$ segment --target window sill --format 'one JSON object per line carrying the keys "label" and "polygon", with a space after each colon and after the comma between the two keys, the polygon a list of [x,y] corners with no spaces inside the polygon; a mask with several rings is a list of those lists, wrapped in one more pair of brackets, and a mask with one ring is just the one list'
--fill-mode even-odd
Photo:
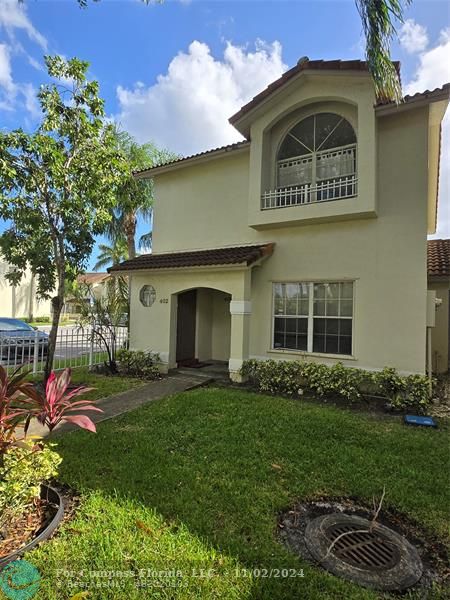
{"label": "window sill", "polygon": [[311,352],[286,349],[269,349],[266,353],[281,354],[291,354],[306,357],[304,358],[310,357],[329,358],[341,360],[351,360],[355,361],[359,359],[352,355],[334,354]]}

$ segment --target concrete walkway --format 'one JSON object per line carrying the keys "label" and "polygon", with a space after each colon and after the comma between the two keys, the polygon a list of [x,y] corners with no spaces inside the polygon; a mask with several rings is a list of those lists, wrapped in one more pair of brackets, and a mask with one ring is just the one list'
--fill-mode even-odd
{"label": "concrete walkway", "polygon": [[[213,379],[203,376],[179,374],[173,374],[161,380],[148,383],[136,388],[98,400],[93,404],[103,410],[103,413],[89,412],[85,413],[96,423],[104,421],[128,412],[148,403],[168,396],[199,387],[204,386],[213,381]],[[41,437],[46,437],[49,430],[33,420],[28,431],[28,435],[35,435]],[[79,429],[77,426],[66,423],[62,423],[54,430],[53,435]]]}

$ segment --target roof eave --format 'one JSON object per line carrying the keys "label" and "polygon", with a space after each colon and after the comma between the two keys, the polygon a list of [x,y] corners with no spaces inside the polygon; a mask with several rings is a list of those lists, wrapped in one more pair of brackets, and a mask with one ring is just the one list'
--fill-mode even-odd
{"label": "roof eave", "polygon": [[382,116],[394,114],[402,111],[415,109],[427,106],[432,103],[443,101],[449,102],[450,84],[446,83],[440,88],[428,93],[418,94],[417,98],[406,96],[403,101],[398,104],[394,103],[384,104],[379,104],[375,106],[375,111],[377,115]]}
{"label": "roof eave", "polygon": [[206,271],[241,270],[245,270],[255,266],[253,262],[249,266],[245,261],[238,263],[219,264],[211,265],[184,266],[176,267],[154,267],[132,268],[124,269],[126,268],[110,268],[111,272],[117,273],[144,274],[149,272],[156,273],[168,273],[184,271]]}
{"label": "roof eave", "polygon": [[221,148],[216,150],[210,151],[175,161],[171,163],[154,167],[143,171],[136,172],[133,174],[136,179],[146,179],[187,167],[204,163],[233,154],[234,156],[248,151],[250,144],[249,140],[236,143],[240,146]]}
{"label": "roof eave", "polygon": [[[243,107],[236,113],[229,118],[229,123],[239,131],[243,135],[248,138],[250,133],[250,125],[260,113],[268,103],[281,94],[285,94],[288,89],[297,83],[299,79],[307,79],[313,77],[344,77],[346,76],[370,78],[370,74],[365,70],[343,69],[339,70],[331,69],[313,69],[299,70],[295,67],[283,75],[295,71],[293,74],[288,76],[285,81],[281,82],[278,80],[270,85],[274,85],[273,89],[269,86]],[[262,98],[258,99],[259,95]]]}

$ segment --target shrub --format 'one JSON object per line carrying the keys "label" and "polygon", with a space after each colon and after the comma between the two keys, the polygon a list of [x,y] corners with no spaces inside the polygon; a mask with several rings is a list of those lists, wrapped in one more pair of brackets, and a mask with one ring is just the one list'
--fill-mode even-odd
{"label": "shrub", "polygon": [[400,376],[394,368],[386,368],[374,374],[361,369],[346,367],[340,362],[330,366],[324,364],[302,361],[278,361],[272,360],[260,361],[252,359],[244,362],[240,373],[262,392],[274,394],[292,395],[302,395],[304,389],[320,398],[339,397],[349,402],[355,402],[361,399],[363,395],[363,390],[369,391],[373,387],[373,393],[385,396],[394,408],[402,409],[413,408],[423,412],[430,401],[429,382],[425,376],[419,375]]}
{"label": "shrub", "polygon": [[400,376],[394,368],[386,367],[383,370],[372,374],[372,379],[380,393],[388,399],[392,407],[396,409],[413,409],[424,412],[430,401],[430,384],[429,380],[426,376],[418,375]]}
{"label": "shrub", "polygon": [[339,362],[334,365],[330,366],[318,363],[302,363],[302,374],[305,382],[305,386],[321,398],[335,396],[340,397],[350,402],[356,402],[362,398],[361,388],[367,376],[363,370],[346,367]]}
{"label": "shrub", "polygon": [[304,389],[312,392],[321,398],[329,396],[340,396],[349,401],[356,401],[361,397],[360,386],[363,376],[360,370],[347,368],[340,363],[330,367],[324,364],[295,361],[280,361],[270,360],[264,361],[250,360],[244,362],[241,372],[243,376],[249,379],[251,383],[257,386],[260,391],[274,394],[301,395]]}
{"label": "shrub", "polygon": [[57,469],[62,459],[56,452],[51,449],[53,445],[49,444],[45,445],[26,440],[15,446],[11,446],[2,457],[2,463],[0,467],[0,526],[4,526],[8,519],[25,511],[35,498],[39,496],[41,483],[57,476]]}
{"label": "shrub", "polygon": [[39,323],[50,323],[51,321],[49,316],[39,316],[34,318],[34,322]]}
{"label": "shrub", "polygon": [[159,354],[148,351],[135,351],[122,348],[117,351],[117,358],[119,362],[119,372],[124,375],[139,377],[145,379],[153,380],[161,378],[161,375],[157,364],[160,360]]}

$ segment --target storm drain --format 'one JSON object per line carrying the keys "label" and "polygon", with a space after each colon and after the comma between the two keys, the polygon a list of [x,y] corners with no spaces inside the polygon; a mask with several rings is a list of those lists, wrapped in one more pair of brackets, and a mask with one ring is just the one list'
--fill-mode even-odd
{"label": "storm drain", "polygon": [[422,562],[415,548],[404,538],[392,530],[378,523],[372,526],[371,522],[358,516],[335,513],[322,516],[310,521],[305,530],[305,542],[312,556],[326,569],[334,574],[355,582],[366,587],[392,591],[405,589],[415,584],[422,576]]}

